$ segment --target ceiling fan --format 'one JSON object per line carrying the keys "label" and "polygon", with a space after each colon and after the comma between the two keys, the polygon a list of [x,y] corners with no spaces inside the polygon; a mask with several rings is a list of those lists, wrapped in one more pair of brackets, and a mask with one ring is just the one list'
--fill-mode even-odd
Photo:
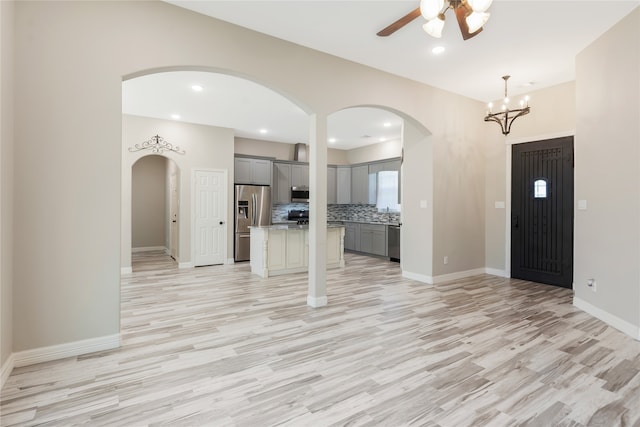
{"label": "ceiling fan", "polygon": [[486,12],[493,0],[421,0],[419,9],[417,8],[378,32],[377,35],[383,37],[389,36],[422,15],[427,21],[423,26],[424,31],[434,37],[440,38],[445,21],[445,14],[448,9],[452,9],[455,13],[462,36],[464,40],[474,37],[482,31],[484,25],[489,18],[490,14]]}

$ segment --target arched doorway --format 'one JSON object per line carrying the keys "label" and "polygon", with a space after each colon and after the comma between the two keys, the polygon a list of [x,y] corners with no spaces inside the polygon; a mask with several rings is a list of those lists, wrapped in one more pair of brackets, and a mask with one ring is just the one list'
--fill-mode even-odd
{"label": "arched doorway", "polygon": [[[131,168],[131,250],[138,258],[145,257],[162,257],[166,255],[171,257],[175,263],[179,257],[178,238],[179,204],[179,168],[173,160],[160,155],[147,155],[137,160]],[[135,271],[135,263],[131,268]]]}

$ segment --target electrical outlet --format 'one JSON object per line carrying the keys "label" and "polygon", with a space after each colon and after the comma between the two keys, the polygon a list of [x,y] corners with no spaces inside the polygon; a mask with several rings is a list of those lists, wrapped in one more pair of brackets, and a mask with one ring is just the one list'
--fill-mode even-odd
{"label": "electrical outlet", "polygon": [[587,286],[594,292],[598,291],[597,290],[597,284],[595,279],[588,279],[587,282]]}
{"label": "electrical outlet", "polygon": [[444,256],[443,260],[443,264],[446,264],[444,265],[448,264],[448,256]]}

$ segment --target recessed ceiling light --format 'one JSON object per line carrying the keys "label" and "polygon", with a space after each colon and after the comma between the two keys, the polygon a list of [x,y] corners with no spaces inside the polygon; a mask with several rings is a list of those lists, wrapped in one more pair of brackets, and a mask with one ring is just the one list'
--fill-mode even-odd
{"label": "recessed ceiling light", "polygon": [[385,127],[391,127],[391,123],[390,122],[386,122],[382,125]]}
{"label": "recessed ceiling light", "polygon": [[265,128],[261,129],[260,128],[259,133],[264,134],[266,134],[268,132],[267,129],[263,129]]}
{"label": "recessed ceiling light", "polygon": [[385,142],[386,140],[386,138],[382,137],[380,138],[379,139],[380,142]]}
{"label": "recessed ceiling light", "polygon": [[195,84],[191,86],[192,90],[196,92],[200,92],[204,90],[203,86]]}
{"label": "recessed ceiling light", "polygon": [[526,82],[521,85],[521,87],[529,87],[534,85],[536,83],[532,81],[529,82]]}
{"label": "recessed ceiling light", "polygon": [[443,46],[437,46],[432,49],[432,53],[435,55],[437,55],[441,54],[445,51],[445,47]]}
{"label": "recessed ceiling light", "polygon": [[330,143],[335,143],[337,141],[336,138],[329,138],[328,141]]}
{"label": "recessed ceiling light", "polygon": [[178,114],[173,114],[172,113],[171,118],[175,120],[178,120],[182,117]]}

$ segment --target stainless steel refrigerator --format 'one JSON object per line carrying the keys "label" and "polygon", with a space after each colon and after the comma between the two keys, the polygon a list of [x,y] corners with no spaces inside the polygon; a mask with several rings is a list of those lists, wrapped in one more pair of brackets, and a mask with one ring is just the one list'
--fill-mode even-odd
{"label": "stainless steel refrigerator", "polygon": [[262,226],[271,224],[271,188],[267,186],[241,185],[235,185],[235,215],[234,230],[235,234],[234,257],[235,261],[246,261],[250,259],[250,226]]}

